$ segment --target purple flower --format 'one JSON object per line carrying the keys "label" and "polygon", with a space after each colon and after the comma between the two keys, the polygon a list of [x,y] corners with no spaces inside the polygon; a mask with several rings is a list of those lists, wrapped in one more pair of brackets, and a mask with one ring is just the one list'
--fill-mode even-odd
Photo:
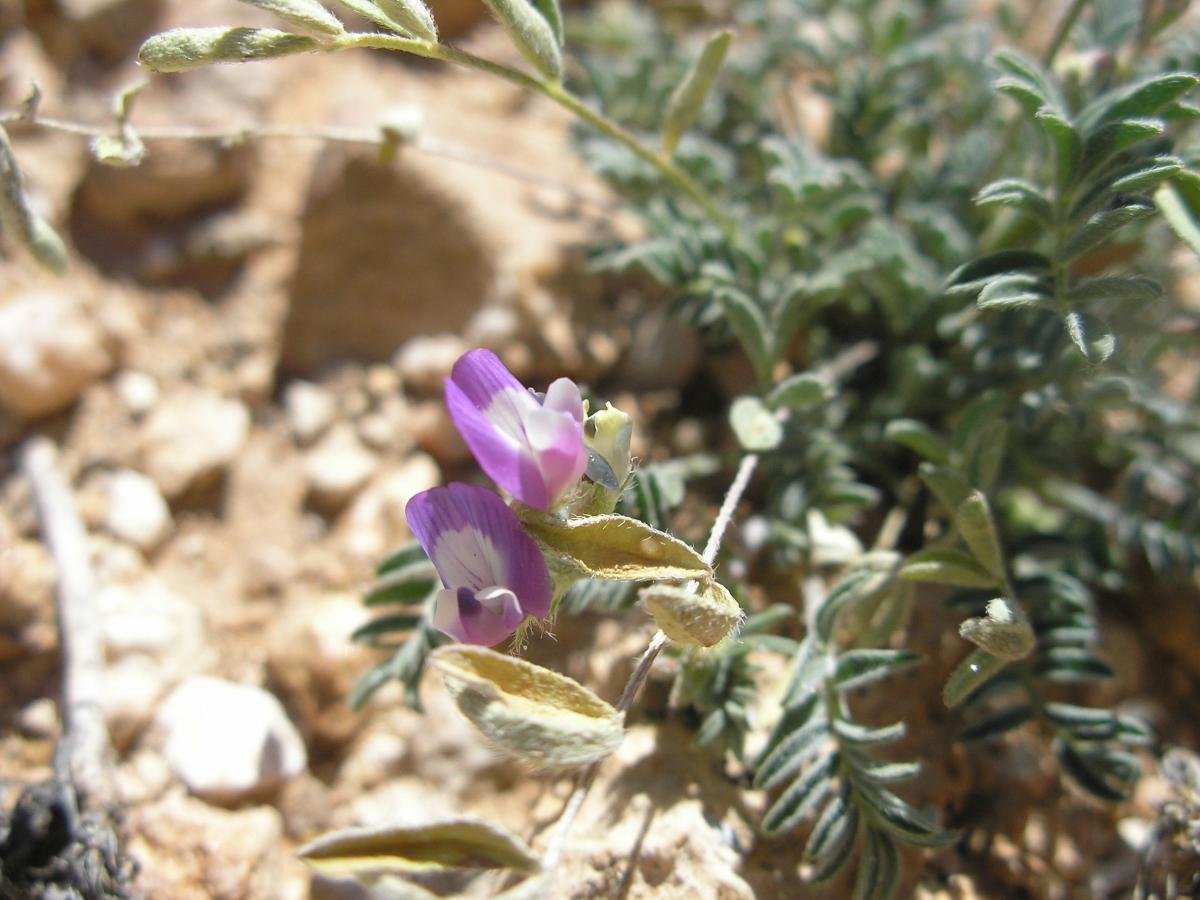
{"label": "purple flower", "polygon": [[446,382],[446,400],[450,415],[481,467],[501,487],[524,504],[545,511],[570,487],[580,481],[588,462],[582,436],[583,407],[579,389],[571,380],[562,377],[551,384],[542,403],[521,385],[491,350],[475,349],[460,357]]}
{"label": "purple flower", "polygon": [[405,507],[408,524],[435,567],[445,588],[436,595],[432,625],[460,642],[490,646],[498,643],[514,632],[527,616],[544,617],[549,613],[552,593],[546,562],[534,541],[523,529],[515,514],[495,493],[484,488],[455,483],[416,494]]}

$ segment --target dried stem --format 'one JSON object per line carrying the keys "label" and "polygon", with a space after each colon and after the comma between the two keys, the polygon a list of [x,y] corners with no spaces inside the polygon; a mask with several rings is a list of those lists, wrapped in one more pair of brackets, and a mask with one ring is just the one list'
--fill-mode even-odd
{"label": "dried stem", "polygon": [[21,467],[30,484],[45,540],[55,561],[58,574],[58,614],[62,668],[62,707],[63,735],[55,764],[61,779],[70,781],[88,804],[98,809],[107,806],[112,798],[107,772],[111,748],[101,709],[103,663],[100,616],[95,604],[95,588],[87,536],[68,484],[59,467],[56,448],[48,438],[36,436],[29,439],[21,452]]}
{"label": "dried stem", "polygon": [[[546,871],[553,871],[560,861],[572,825],[597,776],[600,763],[590,764],[579,776],[577,782],[549,839],[543,859],[543,866]],[[738,503],[747,486],[759,460],[758,454],[748,454],[742,459],[737,472],[726,493],[711,530],[703,555],[704,560],[711,565],[714,561]],[[669,640],[663,631],[658,630],[641,656],[624,689],[616,707],[622,714],[631,707],[655,660]],[[695,589],[697,585],[693,581],[690,586]]]}
{"label": "dried stem", "polygon": [[[325,126],[255,124],[231,128],[226,127],[210,128],[191,126],[135,127],[134,131],[139,139],[150,142],[164,140],[192,140],[234,145],[250,141],[272,139],[307,140],[382,148],[389,142],[381,130]],[[432,138],[420,138],[400,146],[426,155],[469,165],[533,185],[561,191],[573,200],[611,212],[619,206],[613,200],[589,193],[567,183],[478,154],[471,150]],[[114,134],[116,127],[90,124],[41,115],[36,109],[0,112],[0,125],[21,124],[91,138]]]}

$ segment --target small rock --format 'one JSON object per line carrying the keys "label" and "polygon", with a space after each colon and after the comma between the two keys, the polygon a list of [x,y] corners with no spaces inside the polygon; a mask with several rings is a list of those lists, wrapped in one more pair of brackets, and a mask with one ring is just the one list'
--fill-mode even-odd
{"label": "small rock", "polygon": [[158,717],[164,731],[164,755],[177,777],[197,796],[218,803],[233,803],[265,794],[306,769],[307,756],[303,740],[275,696],[253,686],[205,676],[189,679],[170,694]]}
{"label": "small rock", "polygon": [[172,660],[181,666],[188,660],[193,659],[203,650],[204,638],[203,615],[198,607],[170,589],[163,581],[153,576],[146,576],[130,583],[110,584],[96,594],[96,603],[102,617],[104,646],[109,659],[116,659],[129,654],[145,654],[160,660]]}
{"label": "small rock", "polygon": [[85,387],[107,370],[111,362],[100,331],[89,318],[83,304],[71,297],[51,292],[30,292],[13,298],[0,307],[0,403],[19,416],[32,419],[56,412],[72,404]]}
{"label": "small rock", "polygon": [[191,489],[200,487],[221,473],[234,458],[246,439],[250,423],[249,412],[243,404],[204,389],[188,389],[169,398],[157,408],[146,423],[142,446],[144,468],[168,499],[175,499]]}
{"label": "small rock", "polygon": [[377,457],[361,444],[350,425],[342,425],[330,432],[308,455],[305,461],[305,470],[311,497],[317,506],[330,511],[339,509],[352,499],[376,471],[378,464]]}
{"label": "small rock", "polygon": [[381,474],[359,495],[344,516],[340,526],[343,545],[351,557],[374,564],[382,554],[398,546],[410,537],[404,512],[406,505],[413,495],[438,485],[442,479],[437,463],[425,453],[415,453],[397,467]]}
{"label": "small rock", "polygon": [[409,452],[416,445],[408,427],[407,405],[400,395],[395,395],[380,402],[377,409],[358,418],[355,424],[359,435],[366,444],[377,450],[393,454]]}
{"label": "small rock", "polygon": [[453,465],[469,461],[471,453],[450,417],[443,401],[429,401],[411,404],[408,419],[409,430],[417,446],[445,465]]}
{"label": "small rock", "polygon": [[283,885],[288,875],[282,818],[277,810],[262,806],[236,811],[218,809],[179,793],[168,792],[155,802],[131,807],[125,823],[130,852],[140,863],[135,889],[136,896],[230,900],[237,898],[275,898],[283,895]]}
{"label": "small rock", "polygon": [[114,382],[114,387],[118,398],[133,417],[140,418],[149,413],[157,402],[160,394],[158,383],[153,377],[145,373],[129,370],[119,373]]}
{"label": "small rock", "polygon": [[454,364],[469,348],[459,336],[450,334],[417,336],[405,342],[397,351],[394,357],[395,366],[406,389],[416,393],[440,395],[443,389],[443,379],[450,375]]}
{"label": "small rock", "polygon": [[32,702],[18,712],[16,719],[16,723],[23,733],[33,737],[47,739],[55,737],[59,730],[59,720],[57,704],[52,698],[42,698]]}
{"label": "small rock", "polygon": [[55,589],[57,585],[57,573],[53,560],[45,546],[38,542],[29,540],[2,540],[0,554],[0,628],[21,628],[39,619],[53,620]]}
{"label": "small rock", "polygon": [[107,666],[103,674],[101,707],[113,745],[119,752],[129,749],[152,721],[159,703],[171,685],[171,680],[161,663],[143,654],[133,654],[126,656]]}
{"label": "small rock", "polygon": [[332,423],[336,410],[336,401],[334,395],[325,388],[307,381],[298,380],[292,382],[286,390],[284,400],[289,428],[296,441],[301,444],[308,444],[317,439]]}
{"label": "small rock", "polygon": [[684,386],[695,373],[701,358],[701,349],[695,330],[681,318],[655,308],[633,322],[629,345],[615,374],[623,387],[634,390],[647,390],[663,388],[678,388]]}
{"label": "small rock", "polygon": [[112,534],[136,546],[147,553],[159,546],[171,529],[172,521],[169,507],[153,481],[140,473],[130,470],[123,470],[114,474],[108,485],[108,504],[104,522],[105,528]]}

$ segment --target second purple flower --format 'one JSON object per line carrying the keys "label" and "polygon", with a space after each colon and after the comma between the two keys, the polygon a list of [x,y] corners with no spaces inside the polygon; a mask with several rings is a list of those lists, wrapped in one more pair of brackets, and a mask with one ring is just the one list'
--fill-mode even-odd
{"label": "second purple flower", "polygon": [[541,403],[507,369],[493,352],[478,348],[460,357],[446,382],[446,402],[452,419],[483,470],[501,487],[525,505],[547,511],[565,491],[580,481],[588,463],[582,433],[583,407],[579,388],[568,378],[559,378],[550,385]]}

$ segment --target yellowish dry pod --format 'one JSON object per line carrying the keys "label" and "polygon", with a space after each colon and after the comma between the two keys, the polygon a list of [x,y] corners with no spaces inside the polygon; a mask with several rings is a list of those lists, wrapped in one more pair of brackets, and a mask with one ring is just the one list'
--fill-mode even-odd
{"label": "yellowish dry pod", "polygon": [[571,767],[589,764],[609,755],[619,746],[623,733],[623,714],[571,678],[532,663],[482,647],[460,644],[441,647],[431,655],[431,664],[441,673],[459,708],[495,745],[520,758],[547,767]]}
{"label": "yellowish dry pod", "polygon": [[640,593],[642,605],[653,618],[660,629],[672,640],[681,644],[708,647],[714,646],[737,628],[743,617],[742,609],[726,588],[714,580],[697,590],[690,590],[686,587],[662,583],[658,583],[645,588]]}
{"label": "yellowish dry pod", "polygon": [[334,877],[351,876],[369,881],[387,875],[411,875],[451,869],[509,869],[532,872],[540,868],[539,860],[522,840],[500,825],[475,817],[461,817],[416,825],[347,828],[323,835],[298,850],[296,855],[320,874]]}

